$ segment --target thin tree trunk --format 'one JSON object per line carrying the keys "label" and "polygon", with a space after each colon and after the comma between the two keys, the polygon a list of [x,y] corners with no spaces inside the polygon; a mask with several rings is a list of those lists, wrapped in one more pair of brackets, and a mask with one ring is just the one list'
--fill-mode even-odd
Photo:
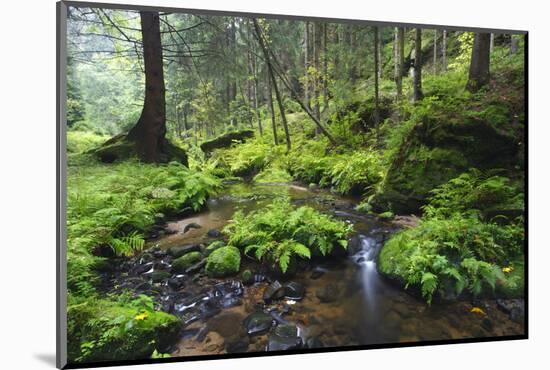
{"label": "thin tree trunk", "polygon": [[434,38],[433,45],[434,43],[433,54],[433,71],[434,75],[437,75],[437,39],[438,33],[436,28],[434,31]]}
{"label": "thin tree trunk", "polygon": [[328,47],[327,42],[328,44],[328,32],[327,30],[328,24],[324,22],[323,29],[323,113],[328,107],[329,102],[328,95]]}
{"label": "thin tree trunk", "polygon": [[280,112],[286,139],[287,150],[290,151],[291,147],[291,140],[285,113],[284,106],[280,92],[278,88],[277,83],[273,69],[270,56],[264,41],[263,34],[259,25],[256,19],[253,19],[255,29],[258,40],[263,52],[272,85],[273,90],[274,90],[279,109]]}
{"label": "thin tree trunk", "polygon": [[272,125],[274,144],[277,145],[279,144],[278,139],[277,133],[276,122],[274,106],[273,102],[272,93],[271,78],[269,72],[267,72],[267,92],[268,104],[270,109]]}
{"label": "thin tree trunk", "polygon": [[377,48],[378,67],[377,67],[376,71],[379,81],[382,77],[382,48],[380,34],[380,30],[376,27],[378,35],[377,40],[378,41],[374,41],[378,43]]}
{"label": "thin tree trunk", "polygon": [[[314,122],[318,127],[321,132],[327,137],[331,144],[336,145],[336,140],[332,136],[323,126],[319,119],[317,119],[311,109],[306,106],[303,101],[299,98],[299,94],[295,90],[292,85],[288,80],[284,73],[280,71],[280,64],[277,59],[275,55],[270,51],[264,43],[263,46],[263,50],[267,52],[268,56],[270,55],[273,59],[274,64],[278,67],[278,69],[272,68],[272,71],[276,73],[279,77],[285,86],[290,92],[290,96],[293,100],[299,104],[302,109]],[[258,24],[257,27],[257,20],[253,18],[258,35],[261,36],[261,30]]]}
{"label": "thin tree trunk", "polygon": [[445,30],[443,30],[442,47],[442,65],[443,71],[447,72],[447,31]]}
{"label": "thin tree trunk", "polygon": [[519,42],[518,38],[513,35],[512,33],[511,38],[511,45],[510,50],[511,54],[515,54],[518,52]]}
{"label": "thin tree trunk", "polygon": [[378,75],[380,61],[379,60],[379,50],[380,46],[379,41],[379,29],[376,25],[374,28],[374,67],[375,71],[374,76],[374,90],[375,106],[374,115],[376,134],[376,142],[378,146],[379,144],[380,137],[379,132],[379,123],[380,119],[379,108],[379,73]]}
{"label": "thin tree trunk", "polygon": [[313,24],[314,34],[314,66],[316,71],[314,81],[314,99],[315,97],[314,111],[316,116],[320,121],[320,83],[319,78],[320,70],[320,42],[321,38],[320,31],[320,25],[317,21]]}
{"label": "thin tree trunk", "polygon": [[129,140],[135,141],[139,157],[146,162],[159,162],[161,154],[165,151],[166,118],[165,97],[165,86],[164,82],[162,50],[159,15],[158,12],[141,11],[140,14],[143,45],[143,54],[145,70],[145,95],[143,108],[139,119],[135,126],[130,130],[127,136]]}
{"label": "thin tree trunk", "polygon": [[494,48],[494,35],[495,37],[494,33],[491,33],[490,36],[490,53],[492,53]]}
{"label": "thin tree trunk", "polygon": [[421,74],[422,66],[422,48],[421,44],[422,36],[422,32],[420,28],[415,29],[415,56],[414,63],[413,86],[413,102],[418,102],[423,98],[422,87],[422,72]]}
{"label": "thin tree trunk", "polygon": [[397,71],[396,76],[397,98],[400,102],[402,98],[402,83],[404,63],[404,40],[405,42],[404,35],[404,28],[400,27],[397,30]]}
{"label": "thin tree trunk", "polygon": [[309,91],[309,76],[308,72],[309,68],[309,55],[310,41],[309,22],[305,21],[304,50],[304,66],[305,70],[304,79],[304,99],[305,103],[308,107],[310,106]]}
{"label": "thin tree trunk", "polygon": [[471,92],[475,92],[485,85],[489,82],[490,48],[490,33],[474,33],[474,43],[472,49],[472,54],[469,72],[469,77],[467,85],[467,89]]}

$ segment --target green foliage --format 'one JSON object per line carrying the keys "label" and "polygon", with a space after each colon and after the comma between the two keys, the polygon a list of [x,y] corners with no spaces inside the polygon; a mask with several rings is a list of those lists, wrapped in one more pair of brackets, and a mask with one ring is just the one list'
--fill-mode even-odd
{"label": "green foliage", "polygon": [[103,135],[88,131],[80,131],[72,130],[67,132],[67,153],[71,154],[74,153],[83,153],[88,151],[97,147],[103,143],[110,138],[106,135]]}
{"label": "green foliage", "polygon": [[431,191],[431,196],[429,199],[429,204],[424,207],[424,212],[427,217],[447,217],[456,212],[464,212],[467,210],[477,210],[481,212],[498,210],[523,210],[524,206],[523,194],[517,187],[513,185],[510,179],[502,176],[492,175],[490,172],[484,173],[476,169],[472,169],[468,172],[464,173]]}
{"label": "green foliage", "polygon": [[225,173],[237,176],[245,176],[257,173],[278,156],[283,156],[283,146],[277,147],[273,146],[264,142],[260,139],[250,140],[244,143],[236,145],[226,149],[220,149],[215,152],[210,161],[219,173],[223,173],[225,169]]}
{"label": "green foliage", "polygon": [[364,192],[382,180],[385,172],[382,163],[381,157],[375,150],[367,149],[331,154],[327,153],[326,142],[322,141],[309,141],[292,150],[288,156],[288,163],[289,171],[295,179],[308,183],[315,183],[321,186],[330,186],[337,192],[343,194]]}
{"label": "green foliage", "polygon": [[108,245],[119,255],[131,255],[144,248],[144,234],[155,222],[155,218],[158,213],[172,214],[189,209],[198,210],[204,205],[209,195],[219,189],[220,183],[218,179],[208,174],[189,170],[185,166],[175,163],[159,166],[148,165],[135,162],[126,162],[108,166],[92,163],[69,168],[67,214],[68,248],[68,283],[69,291],[84,293],[92,292],[90,275],[87,271],[93,262],[91,253],[94,248],[101,245]]}
{"label": "green foliage", "polygon": [[133,298],[128,295],[122,295],[117,301],[108,299],[89,299],[85,301],[70,301],[67,312],[68,316],[67,332],[69,345],[68,352],[70,362],[84,362],[129,359],[142,359],[149,358],[156,350],[177,337],[181,326],[181,321],[174,316],[154,310],[152,299],[143,295]]}
{"label": "green foliage", "polygon": [[485,291],[494,291],[496,282],[500,281],[501,285],[507,285],[507,280],[500,269],[512,260],[522,259],[523,225],[521,221],[506,225],[481,222],[474,213],[465,214],[455,213],[447,218],[432,217],[423,219],[419,226],[413,229],[402,231],[393,236],[385,245],[379,257],[379,268],[382,273],[400,280],[406,285],[420,285],[423,297],[430,303],[435,292],[439,290],[443,295],[451,286],[455,294],[460,294],[466,287],[473,295],[478,295]]}
{"label": "green foliage", "polygon": [[307,206],[296,208],[291,205],[288,198],[281,198],[268,205],[265,209],[253,212],[246,215],[240,211],[236,212],[231,223],[224,228],[224,232],[229,236],[229,244],[244,249],[245,254],[254,256],[257,260],[278,265],[282,272],[286,272],[291,261],[296,258],[309,258],[313,255],[329,255],[335,246],[347,248],[347,235],[352,231],[352,226],[340,221],[334,220],[330,216],[322,214]]}

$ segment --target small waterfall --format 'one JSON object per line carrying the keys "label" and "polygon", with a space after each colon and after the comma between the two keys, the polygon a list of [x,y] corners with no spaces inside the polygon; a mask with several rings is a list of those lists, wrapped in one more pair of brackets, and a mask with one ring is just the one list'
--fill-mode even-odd
{"label": "small waterfall", "polygon": [[377,310],[377,302],[378,296],[382,293],[380,290],[380,277],[377,270],[376,261],[380,245],[374,238],[364,235],[360,235],[361,250],[356,253],[353,257],[354,261],[360,266],[360,273],[359,277],[363,290],[364,297],[368,315],[371,318],[375,318]]}

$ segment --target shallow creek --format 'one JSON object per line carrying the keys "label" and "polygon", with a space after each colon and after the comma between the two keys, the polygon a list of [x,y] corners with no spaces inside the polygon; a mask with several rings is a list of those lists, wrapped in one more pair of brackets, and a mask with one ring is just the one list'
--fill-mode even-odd
{"label": "shallow creek", "polygon": [[[310,262],[288,281],[279,280],[284,285],[291,281],[304,290],[302,299],[281,298],[265,303],[263,295],[266,288],[275,281],[254,262],[243,256],[241,271],[247,267],[256,273],[254,284],[243,286],[237,277],[225,279],[211,279],[201,273],[178,276],[155,282],[151,280],[144,282],[136,276],[144,273],[142,268],[137,274],[135,269],[148,262],[137,258],[128,263],[128,272],[114,278],[111,285],[119,288],[128,287],[154,296],[160,308],[180,316],[186,324],[180,340],[174,347],[167,349],[174,356],[185,356],[239,352],[360,345],[524,334],[523,321],[512,315],[493,299],[474,303],[486,313],[472,313],[473,302],[464,301],[428,306],[402,289],[395,286],[378,274],[376,264],[378,253],[384,242],[399,227],[368,215],[360,214],[354,211],[356,200],[337,196],[321,190],[312,190],[298,186],[285,184],[255,185],[238,184],[226,187],[226,193],[208,201],[208,210],[190,217],[169,223],[166,228],[167,234],[149,243],[156,248],[156,258],[164,263],[165,250],[175,246],[204,243],[215,239],[213,230],[221,230],[238,208],[247,211],[261,209],[276,196],[289,195],[295,205],[308,205],[353,224],[355,232],[350,241],[348,256],[332,262]],[[201,228],[192,228],[183,233],[185,226],[195,222]]]}

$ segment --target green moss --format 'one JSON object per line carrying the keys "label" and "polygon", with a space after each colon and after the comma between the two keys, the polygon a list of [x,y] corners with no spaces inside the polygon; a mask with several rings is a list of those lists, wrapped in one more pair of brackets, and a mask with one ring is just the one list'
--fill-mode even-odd
{"label": "green moss", "polygon": [[251,270],[247,270],[249,269],[243,271],[241,277],[244,284],[250,284],[254,282],[254,275]]}
{"label": "green moss", "polygon": [[209,255],[214,251],[220,248],[225,246],[225,242],[220,240],[218,240],[213,242],[205,248],[205,255]]}
{"label": "green moss", "polygon": [[382,220],[392,220],[394,217],[395,216],[393,212],[389,211],[388,211],[378,214],[378,218],[380,218]]}
{"label": "green moss", "polygon": [[216,277],[221,277],[233,275],[239,273],[241,259],[239,250],[234,247],[226,246],[215,250],[208,256],[205,270],[209,276]]}
{"label": "green moss", "polygon": [[180,320],[176,317],[159,311],[154,311],[150,305],[142,307],[100,299],[68,306],[68,352],[69,362],[85,362],[115,360],[145,359],[150,357],[156,349],[163,350],[176,341],[182,325]]}
{"label": "green moss", "polygon": [[202,258],[201,252],[195,251],[194,252],[190,252],[174,260],[172,264],[172,268],[173,272],[180,273],[184,273],[187,268],[200,261]]}

